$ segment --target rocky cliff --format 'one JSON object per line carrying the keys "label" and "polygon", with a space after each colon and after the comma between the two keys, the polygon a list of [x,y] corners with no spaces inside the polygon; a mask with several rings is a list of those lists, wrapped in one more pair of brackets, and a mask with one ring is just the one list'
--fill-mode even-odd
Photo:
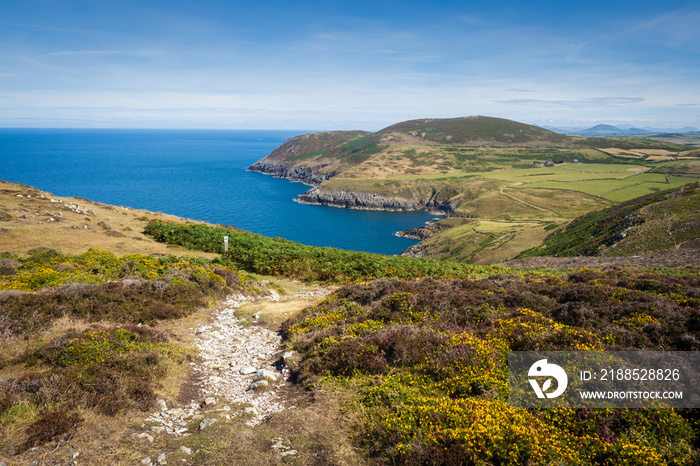
{"label": "rocky cliff", "polygon": [[339,153],[346,143],[357,139],[361,139],[370,133],[362,131],[333,131],[304,134],[290,139],[286,141],[267,156],[250,166],[248,170],[297,181],[312,185],[318,185],[333,177],[344,167],[349,165]]}
{"label": "rocky cliff", "polygon": [[365,210],[408,211],[412,211],[426,209],[432,209],[447,212],[451,212],[454,208],[450,203],[436,204],[434,198],[427,200],[416,200],[397,197],[387,197],[374,193],[356,192],[336,190],[334,191],[326,191],[319,187],[315,187],[299,196],[298,201],[305,204],[320,205]]}
{"label": "rocky cliff", "polygon": [[270,175],[281,178],[297,181],[311,185],[318,185],[334,176],[336,172],[320,173],[308,167],[302,166],[292,166],[282,163],[270,160],[263,159],[250,166],[247,170]]}

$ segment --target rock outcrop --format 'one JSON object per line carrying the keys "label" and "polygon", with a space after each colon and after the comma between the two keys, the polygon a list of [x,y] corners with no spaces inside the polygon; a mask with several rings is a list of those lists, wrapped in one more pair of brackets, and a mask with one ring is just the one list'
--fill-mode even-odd
{"label": "rock outcrop", "polygon": [[303,204],[322,205],[345,208],[364,210],[407,211],[412,211],[426,209],[434,209],[448,212],[453,210],[453,206],[449,204],[435,205],[433,199],[426,201],[414,200],[397,197],[385,197],[379,194],[373,193],[344,191],[340,190],[332,191],[326,191],[318,187],[315,187],[300,195],[297,200]]}
{"label": "rock outcrop", "polygon": [[297,181],[311,185],[318,185],[334,176],[336,172],[326,173],[320,173],[308,167],[294,167],[275,161],[263,159],[250,166],[247,170],[270,175],[281,178]]}

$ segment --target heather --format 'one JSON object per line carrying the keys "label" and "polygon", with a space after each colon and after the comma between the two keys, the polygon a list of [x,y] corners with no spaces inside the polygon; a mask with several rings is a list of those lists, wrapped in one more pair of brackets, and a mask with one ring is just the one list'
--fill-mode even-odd
{"label": "heather", "polygon": [[691,464],[696,458],[695,413],[685,410],[568,409],[530,410],[511,408],[507,402],[507,351],[518,350],[671,350],[698,351],[700,277],[616,270],[598,271],[583,269],[558,277],[495,275],[481,279],[439,280],[428,278],[410,281],[384,280],[345,286],[315,308],[309,308],[282,325],[286,338],[302,355],[295,367],[296,379],[310,387],[343,386],[359,392],[361,409],[365,416],[362,445],[377,464],[557,464]]}
{"label": "heather", "polygon": [[220,253],[222,235],[229,235],[229,253],[212,261],[169,256],[115,255],[94,249],[78,255],[63,255],[48,249],[35,249],[26,257],[4,255],[0,262],[1,342],[24,342],[21,349],[0,356],[0,426],[15,433],[0,441],[1,446],[18,454],[44,444],[68,442],[92,416],[120,416],[151,411],[169,376],[187,372],[190,353],[172,341],[168,326],[230,293],[257,293],[239,269],[299,279],[345,284],[317,306],[307,308],[281,324],[288,345],[299,353],[289,360],[293,380],[309,390],[318,401],[327,393],[344,393],[350,401],[341,412],[359,419],[354,444],[374,464],[467,464],[674,465],[693,464],[697,459],[697,413],[689,410],[564,409],[526,410],[509,407],[507,388],[507,352],[515,350],[700,350],[700,277],[690,269],[684,273],[625,269],[523,272],[497,267],[485,267],[316,248],[221,227],[151,223],[148,228],[157,240]]}
{"label": "heather", "polygon": [[0,379],[0,418],[5,424],[18,420],[41,408],[40,416],[26,427],[26,440],[16,448],[16,454],[75,430],[80,423],[80,413],[88,409],[100,414],[111,416],[130,410],[146,411],[154,405],[159,381],[168,372],[168,364],[180,364],[185,361],[185,355],[181,349],[169,343],[165,334],[145,326],[95,326],[83,331],[70,331],[37,348],[28,350],[17,358],[3,361],[3,365],[22,365],[28,369],[25,375]]}
{"label": "heather", "polygon": [[37,248],[24,257],[4,254],[0,262],[0,343],[13,350],[0,353],[0,427],[25,426],[21,442],[0,439],[2,447],[12,449],[18,454],[48,442],[65,442],[75,434],[87,413],[108,416],[152,409],[163,379],[184,370],[184,363],[190,359],[188,352],[170,341],[169,333],[158,324],[183,318],[233,292],[256,293],[254,289],[245,285],[246,278],[230,267],[200,259],[169,256],[147,256],[135,254],[118,257],[111,253],[92,249],[80,255],[64,255],[50,249]]}
{"label": "heather", "polygon": [[180,318],[209,303],[212,298],[222,297],[233,290],[243,290],[243,282],[240,275],[230,267],[209,264],[203,259],[178,258],[173,256],[155,257],[139,255],[116,256],[107,252],[92,249],[83,254],[67,257],[54,251],[41,249],[24,258],[5,259],[6,267],[0,278],[0,304],[3,310],[3,318],[0,322],[0,339],[45,328],[58,318],[67,316],[93,322],[107,320],[120,323],[151,324],[157,321]]}

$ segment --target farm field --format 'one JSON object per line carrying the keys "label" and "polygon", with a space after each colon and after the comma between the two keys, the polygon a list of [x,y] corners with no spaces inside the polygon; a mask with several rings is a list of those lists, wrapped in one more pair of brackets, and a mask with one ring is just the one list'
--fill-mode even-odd
{"label": "farm field", "polygon": [[481,176],[510,181],[519,188],[538,188],[565,189],[601,197],[614,202],[620,202],[661,190],[676,188],[694,181],[693,179],[675,176],[669,176],[667,181],[666,175],[658,173],[647,173],[648,167],[637,165],[581,164],[562,164],[561,166],[549,167],[541,169],[532,169],[492,172]]}
{"label": "farm field", "polygon": [[[415,186],[432,182],[452,187],[461,193],[452,198],[455,208],[451,216],[470,219],[462,224],[446,230],[438,225],[433,227],[436,231],[407,253],[428,257],[484,264],[511,258],[520,250],[532,247],[542,241],[552,229],[584,214],[655,192],[676,188],[695,181],[693,177],[687,177],[688,161],[666,162],[663,167],[636,164],[584,163],[567,163],[529,168],[512,168],[489,171],[477,174],[470,173],[438,175],[407,175],[391,179]],[[672,175],[681,170],[685,177]],[[446,224],[447,219],[438,221]]]}

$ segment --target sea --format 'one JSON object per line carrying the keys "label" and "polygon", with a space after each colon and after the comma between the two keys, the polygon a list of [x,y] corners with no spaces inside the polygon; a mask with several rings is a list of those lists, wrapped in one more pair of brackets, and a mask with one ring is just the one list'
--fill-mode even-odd
{"label": "sea", "polygon": [[191,219],[232,226],[271,237],[280,237],[310,245],[387,254],[399,254],[417,241],[395,235],[399,231],[420,226],[436,218],[427,212],[397,212],[365,211],[299,204],[295,198],[310,187],[303,184],[245,170],[250,165],[268,154],[287,139],[310,131],[258,130],[161,130],[0,128],[0,179],[29,185],[59,196],[80,197],[104,203],[171,214]]}

